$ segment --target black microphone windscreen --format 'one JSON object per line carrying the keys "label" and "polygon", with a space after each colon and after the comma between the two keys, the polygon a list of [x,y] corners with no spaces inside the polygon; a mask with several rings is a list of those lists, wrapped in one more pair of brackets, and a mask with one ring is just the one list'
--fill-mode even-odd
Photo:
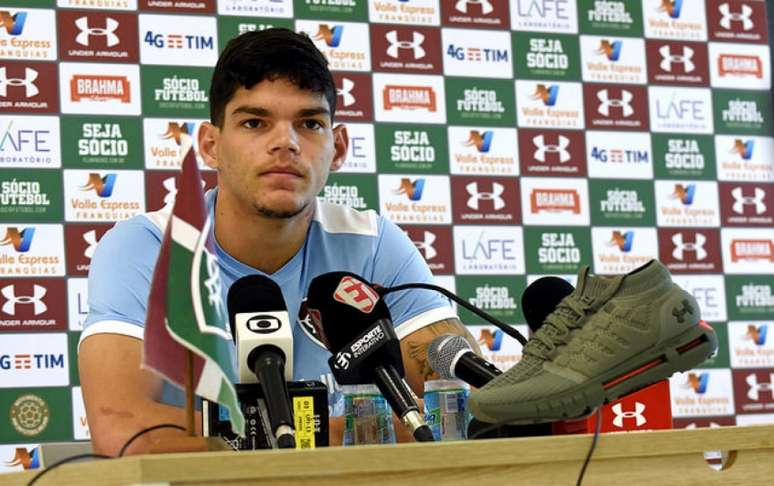
{"label": "black microphone windscreen", "polygon": [[234,315],[242,313],[266,312],[288,310],[279,285],[268,277],[258,274],[245,276],[235,281],[229,289],[227,297],[227,305],[232,334],[234,333]]}
{"label": "black microphone windscreen", "polygon": [[552,313],[560,301],[569,294],[573,292],[574,288],[570,283],[561,278],[552,276],[548,276],[536,280],[526,288],[522,295],[521,301],[522,307],[522,312],[529,327],[533,333],[538,330],[547,316]]}
{"label": "black microphone windscreen", "polygon": [[307,306],[312,320],[319,335],[330,351],[335,352],[344,347],[379,319],[391,319],[389,310],[383,300],[366,280],[355,274],[347,272],[330,272],[316,277],[311,281],[307,295]]}
{"label": "black microphone windscreen", "polygon": [[433,340],[428,348],[428,361],[432,369],[438,373],[442,379],[455,379],[456,377],[452,368],[453,362],[456,356],[462,351],[472,351],[472,348],[464,337],[455,335],[442,335]]}

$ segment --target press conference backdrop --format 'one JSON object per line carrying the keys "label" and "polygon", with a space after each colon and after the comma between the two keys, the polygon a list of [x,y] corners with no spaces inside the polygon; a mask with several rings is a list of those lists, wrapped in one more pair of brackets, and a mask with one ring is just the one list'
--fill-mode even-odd
{"label": "press conference backdrop", "polygon": [[[765,2],[751,0],[649,0],[637,1],[535,0],[0,0],[0,412],[0,470],[26,467],[37,443],[89,439],[77,371],[76,343],[88,309],[86,279],[94,246],[113,223],[172,203],[184,139],[192,138],[208,115],[208,90],[212,66],[228,39],[244,32],[279,25],[308,33],[330,62],[338,89],[337,121],[348,123],[351,144],[346,165],[330,179],[320,196],[359,209],[374,209],[403,226],[443,285],[525,332],[518,297],[529,282],[545,273],[573,276],[584,263],[600,274],[623,274],[654,257],[666,263],[678,283],[693,293],[721,339],[718,354],[697,369],[670,379],[676,427],[774,422],[774,299],[774,130],[770,95],[771,61]],[[487,358],[505,369],[520,359],[520,346],[467,312],[460,315],[483,345]],[[215,185],[215,172],[203,174],[207,187]]]}

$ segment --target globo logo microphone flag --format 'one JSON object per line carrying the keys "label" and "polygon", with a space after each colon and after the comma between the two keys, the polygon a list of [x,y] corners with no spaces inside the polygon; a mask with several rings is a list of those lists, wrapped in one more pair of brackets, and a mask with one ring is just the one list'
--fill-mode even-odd
{"label": "globo logo microphone flag", "polygon": [[234,385],[236,378],[234,351],[222,289],[218,263],[210,233],[210,224],[200,182],[200,175],[192,147],[183,160],[178,191],[153,274],[146,318],[143,366],[162,375],[173,384],[184,387],[186,367],[186,349],[194,354],[194,393],[206,399],[227,407],[233,432],[244,436],[245,421],[239,405]]}

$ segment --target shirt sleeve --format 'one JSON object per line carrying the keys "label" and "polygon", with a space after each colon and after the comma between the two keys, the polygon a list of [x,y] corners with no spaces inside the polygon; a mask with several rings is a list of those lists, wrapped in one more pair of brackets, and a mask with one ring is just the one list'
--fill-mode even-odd
{"label": "shirt sleeve", "polygon": [[141,216],[130,220],[118,223],[102,237],[91,260],[88,281],[88,304],[89,310],[79,342],[92,335],[103,333],[119,334],[143,339],[147,302],[152,274],[160,248],[160,231],[149,222],[144,222]]}
{"label": "shirt sleeve", "polygon": [[[376,284],[386,287],[390,287],[408,283],[435,283],[432,273],[416,247],[402,230],[392,222],[380,216],[380,229],[377,244],[371,281]],[[435,291],[424,289],[410,289],[389,294],[385,298],[395,325],[397,337],[402,338],[426,326],[438,321],[457,317],[446,297]]]}

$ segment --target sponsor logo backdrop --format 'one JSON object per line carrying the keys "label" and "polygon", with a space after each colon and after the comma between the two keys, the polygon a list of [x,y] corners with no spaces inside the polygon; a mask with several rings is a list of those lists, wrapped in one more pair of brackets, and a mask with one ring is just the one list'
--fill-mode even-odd
{"label": "sponsor logo backdrop", "polygon": [[[652,258],[659,258],[699,301],[704,315],[721,337],[719,353],[699,368],[670,379],[677,426],[774,422],[774,154],[770,51],[766,2],[759,0],[204,0],[200,1],[106,0],[0,0],[0,344],[0,468],[22,468],[40,442],[89,439],[77,373],[76,343],[88,310],[86,279],[95,245],[115,222],[172,204],[183,150],[207,118],[211,69],[228,40],[242,33],[280,25],[308,34],[330,61],[338,92],[338,121],[349,124],[351,147],[343,171],[333,174],[320,196],[328,201],[380,212],[402,226],[442,284],[526,333],[520,300],[524,286],[545,274],[563,275],[571,281],[584,263],[600,274],[626,273]],[[506,369],[521,358],[519,345],[465,311],[463,318],[491,361]],[[215,186],[216,173],[204,170],[203,185]]]}

